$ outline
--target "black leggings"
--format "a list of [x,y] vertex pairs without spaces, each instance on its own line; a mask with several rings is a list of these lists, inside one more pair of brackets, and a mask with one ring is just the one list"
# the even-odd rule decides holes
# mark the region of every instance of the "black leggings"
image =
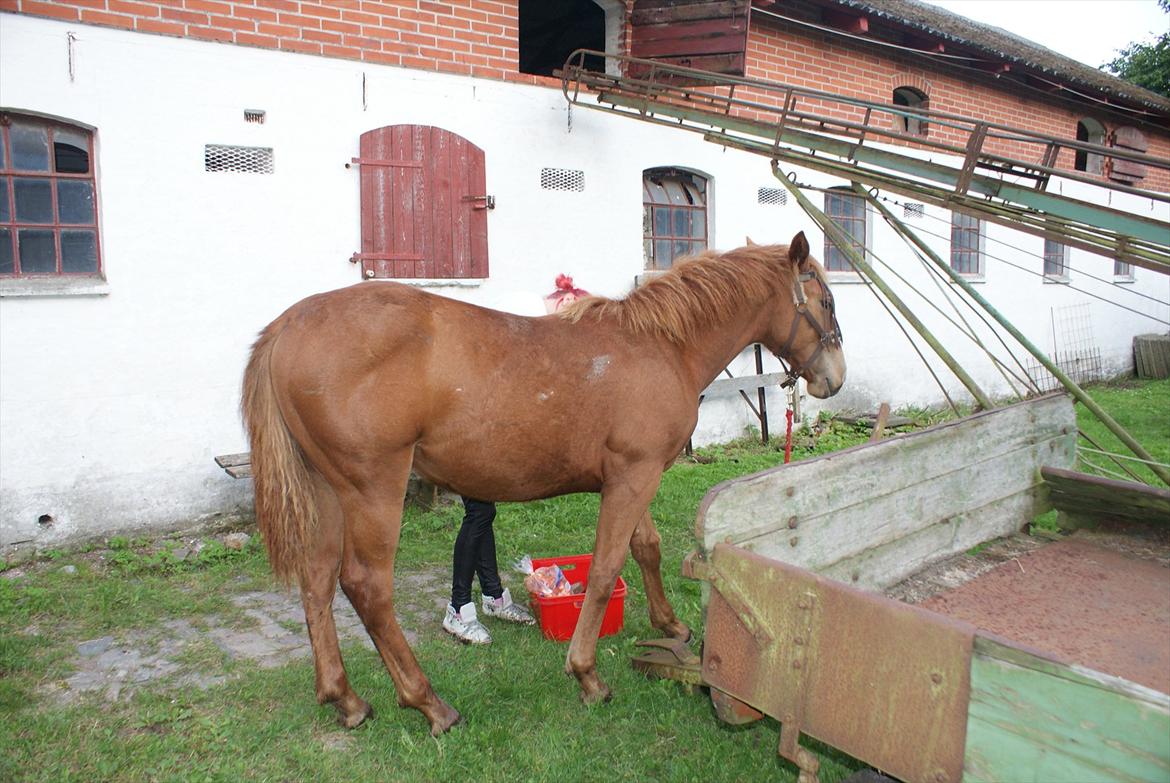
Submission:
[[472,578],[477,574],[483,595],[494,598],[502,596],[503,590],[499,575],[493,529],[492,525],[496,512],[495,503],[463,497],[465,513],[454,547],[451,606],[457,610],[471,601]]

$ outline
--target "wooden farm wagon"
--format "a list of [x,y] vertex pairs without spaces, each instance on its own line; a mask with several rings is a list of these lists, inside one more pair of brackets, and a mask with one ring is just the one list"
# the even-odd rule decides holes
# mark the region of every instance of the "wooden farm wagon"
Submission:
[[[800,734],[817,738],[897,778],[914,783],[954,783],[958,781],[1155,781],[1170,777],[1170,691],[1132,682],[1126,671],[1100,672],[1095,660],[1076,660],[1030,647],[1026,639],[998,637],[969,622],[885,597],[881,591],[937,560],[1022,529],[1061,498],[1074,497],[1076,482],[1069,480],[1077,431],[1072,401],[1061,394],[1016,404],[917,432],[725,482],[711,490],[702,503],[696,525],[699,549],[684,564],[685,574],[704,580],[705,631],[701,665],[693,659],[691,676],[709,686],[718,715],[738,724],[768,715],[782,722],[779,753],[799,766],[802,781],[816,780],[817,758],[800,747]],[[1151,618],[1154,646],[1136,652],[1170,680],[1170,589]],[[1139,505],[1170,520],[1170,492],[1146,492]],[[637,667],[660,673],[670,669],[662,651],[652,651]],[[998,611],[1011,614],[1025,597],[1009,594]],[[1166,569],[1149,563],[1157,579],[1166,580]]]

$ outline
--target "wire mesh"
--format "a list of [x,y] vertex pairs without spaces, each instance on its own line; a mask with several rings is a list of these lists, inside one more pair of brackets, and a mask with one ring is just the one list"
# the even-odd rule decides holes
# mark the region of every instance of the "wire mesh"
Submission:
[[204,154],[205,170],[211,172],[230,172],[260,174],[272,174],[274,170],[273,148],[229,145],[206,144]]
[[541,169],[541,188],[547,190],[582,192],[584,188],[584,171],[576,170],[546,167]]
[[[1100,349],[1093,337],[1090,303],[1081,303],[1052,309],[1053,353],[1051,358],[1054,364],[1078,385],[1103,379],[1103,370]],[[1029,363],[1028,370],[1042,392],[1053,391],[1063,388],[1061,382],[1033,358]]]

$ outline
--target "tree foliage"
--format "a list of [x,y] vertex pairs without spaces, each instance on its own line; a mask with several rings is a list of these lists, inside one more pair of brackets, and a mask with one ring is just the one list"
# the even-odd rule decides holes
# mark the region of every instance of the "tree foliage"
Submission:
[[[1170,32],[1165,32],[1152,43],[1135,42],[1117,52],[1119,56],[1102,67],[1125,80],[1164,96],[1170,97]],[[1158,0],[1159,5],[1165,13],[1170,14],[1170,0]]]

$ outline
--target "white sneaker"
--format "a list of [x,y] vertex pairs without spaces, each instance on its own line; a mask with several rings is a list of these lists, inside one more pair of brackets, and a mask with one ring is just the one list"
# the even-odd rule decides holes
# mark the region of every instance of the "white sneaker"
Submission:
[[506,621],[529,625],[533,625],[536,621],[527,608],[513,602],[509,589],[505,588],[500,598],[492,598],[488,596],[483,596],[482,606],[484,614],[491,617],[497,617]]
[[492,640],[489,632],[478,620],[474,603],[470,602],[461,607],[457,613],[453,607],[448,605],[442,624],[443,629],[465,643],[476,644],[490,644]]

